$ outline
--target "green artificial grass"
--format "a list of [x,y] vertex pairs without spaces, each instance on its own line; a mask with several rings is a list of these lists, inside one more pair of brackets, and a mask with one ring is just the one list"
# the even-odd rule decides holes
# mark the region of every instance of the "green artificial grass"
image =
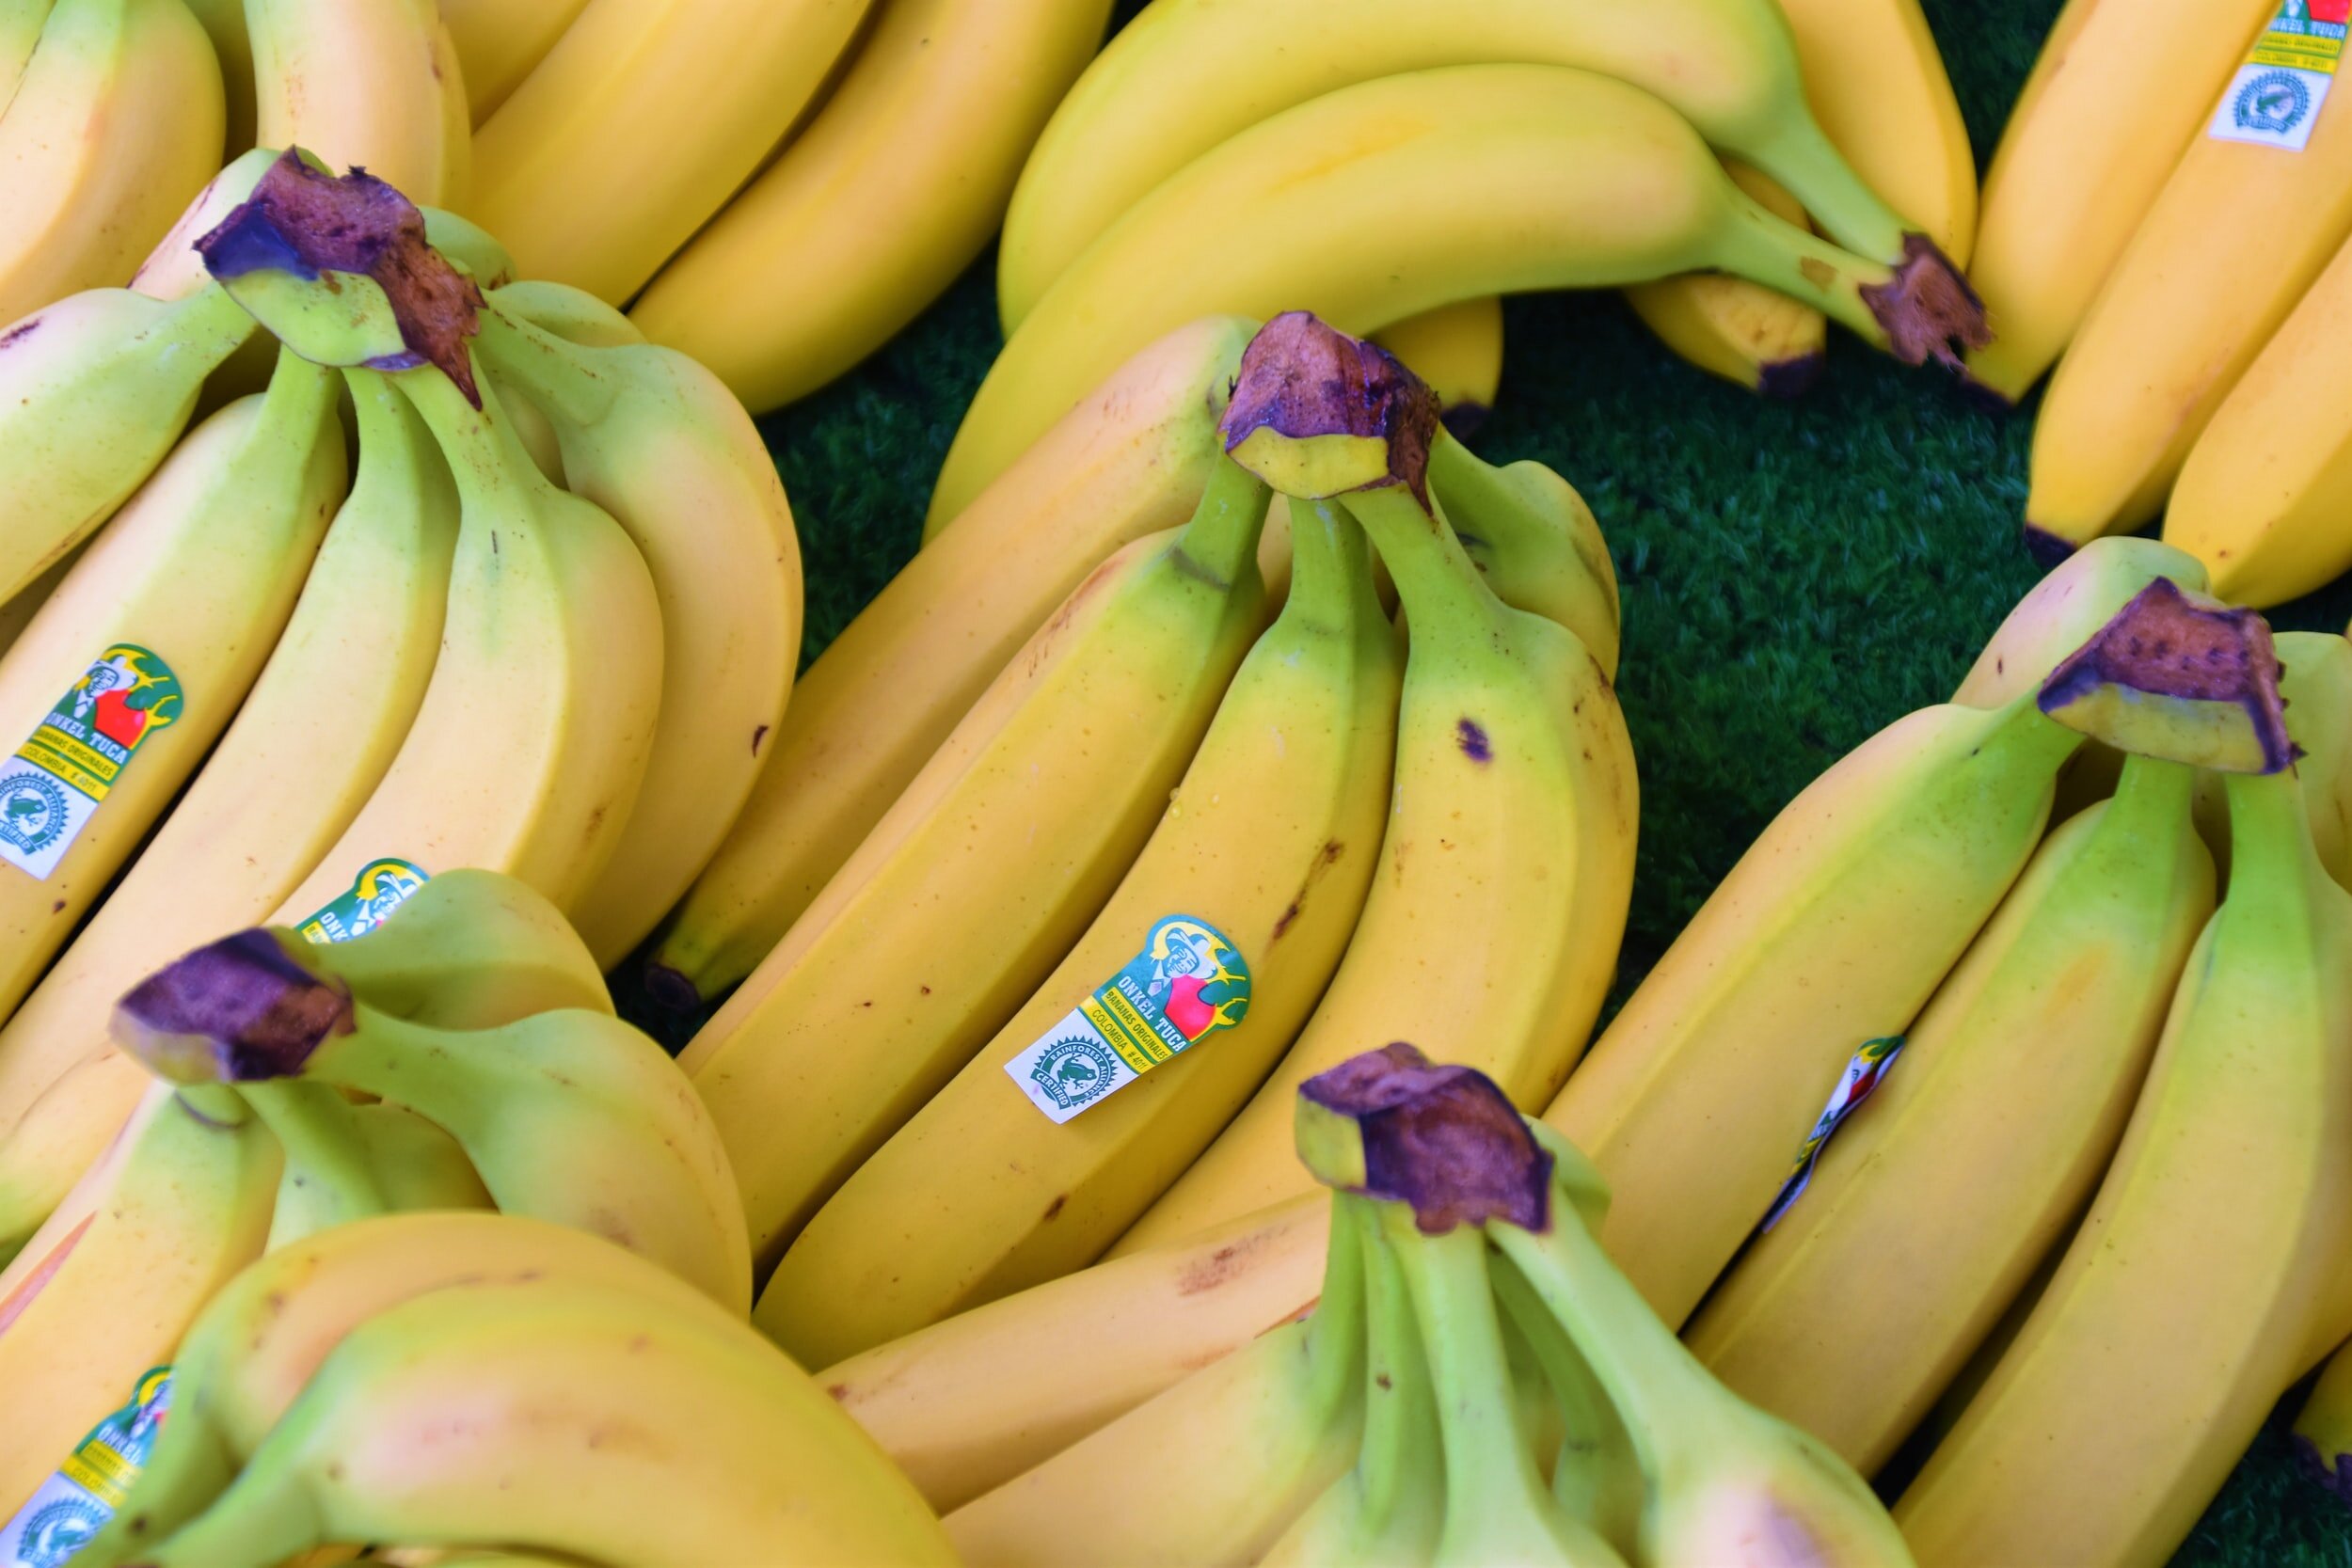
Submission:
[[[1775,405],[1691,370],[1653,342],[1613,294],[1529,297],[1510,305],[1506,378],[1495,414],[1472,444],[1491,460],[1541,459],[1578,484],[1605,526],[1623,587],[1625,650],[1620,692],[1638,753],[1644,800],[1638,881],[1619,975],[1620,995],[1640,978],[1729,866],[1788,799],[1866,736],[1910,709],[1946,698],[2003,614],[2040,576],[2017,542],[2033,406],[2005,420],[1967,405],[1938,372],[1904,370],[1851,340],[1833,341],[1829,374],[1801,402]],[[818,651],[915,549],[931,477],[999,342],[987,257],[948,295],[866,367],[826,391],[763,422],[794,501],[806,561],[808,656]],[[2292,1466],[2281,1411],[2176,1560],[2195,1568],[2304,1568],[2352,1564],[2352,1520]],[[1925,0],[1979,151],[1988,157],[2058,0]],[[2341,629],[2352,612],[2352,583],[2275,614],[2279,626]]]

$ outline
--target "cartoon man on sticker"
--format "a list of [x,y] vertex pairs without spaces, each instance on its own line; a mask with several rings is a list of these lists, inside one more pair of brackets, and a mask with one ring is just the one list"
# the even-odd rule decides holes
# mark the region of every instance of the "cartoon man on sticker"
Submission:
[[72,689],[72,716],[127,750],[136,746],[151,720],[150,707],[158,693],[147,685],[128,654],[118,651],[91,666]]
[[1165,921],[1154,933],[1150,956],[1153,963],[1145,994],[1187,1041],[1197,1040],[1211,1030],[1236,1022],[1247,1003],[1247,990],[1214,1003],[1203,993],[1221,986],[1232,990],[1238,981],[1246,988],[1246,974],[1229,970],[1220,959],[1226,944],[1207,927],[1188,921]]

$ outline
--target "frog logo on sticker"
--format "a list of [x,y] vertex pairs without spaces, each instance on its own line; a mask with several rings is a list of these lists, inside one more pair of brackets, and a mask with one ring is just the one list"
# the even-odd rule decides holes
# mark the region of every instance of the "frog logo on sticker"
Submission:
[[2239,129],[2266,135],[2284,136],[2293,132],[2312,111],[2312,92],[2298,72],[2287,70],[2270,70],[2249,78],[2239,89],[2233,103],[2233,116]]
[[68,806],[62,787],[46,775],[28,770],[12,774],[0,786],[0,838],[26,855],[38,855],[51,846],[62,832],[68,821]]
[[17,1553],[24,1568],[56,1568],[76,1555],[103,1528],[109,1514],[95,1503],[83,1497],[64,1497],[43,1508],[27,1522]]
[[1028,1074],[1041,1092],[1059,1110],[1074,1111],[1104,1094],[1117,1080],[1117,1066],[1110,1053],[1092,1037],[1073,1036],[1055,1040],[1032,1062]]

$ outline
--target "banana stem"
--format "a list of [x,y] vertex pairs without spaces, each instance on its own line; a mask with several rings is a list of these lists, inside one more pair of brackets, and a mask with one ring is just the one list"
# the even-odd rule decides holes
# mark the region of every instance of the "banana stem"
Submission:
[[281,345],[255,429],[256,436],[305,451],[322,426],[342,386],[332,370],[314,364]]
[[1360,1236],[1354,1227],[1335,1222],[1327,1244],[1326,1271],[1308,1333],[1311,1366],[1310,1398],[1314,1408],[1328,1413],[1338,1413],[1355,1391],[1355,1385],[1361,1376],[1367,1290],[1366,1260]]
[[1506,610],[1441,515],[1425,508],[1406,485],[1392,484],[1371,490],[1350,492],[1340,498],[1346,510],[1362,525],[1395,582],[1408,620],[1418,635],[1427,635],[1441,627],[1464,628],[1473,634],[1500,629],[1507,619]]
[[[1511,521],[1522,515],[1522,503],[1509,490],[1498,468],[1473,454],[1462,441],[1441,427],[1431,443],[1427,484],[1438,505],[1446,511],[1450,522],[1453,516],[1487,516]],[[1518,541],[1486,539],[1485,544],[1509,546]],[[1462,529],[1455,527],[1457,542],[1464,537]]]
[[2259,890],[2295,890],[2297,899],[2312,878],[2328,879],[2312,839],[2298,777],[2292,769],[2266,775],[2234,773],[2224,775],[2231,835],[2231,878],[2225,906]]
[[199,1083],[178,1085],[174,1092],[184,1110],[209,1125],[226,1128],[241,1127],[253,1117],[252,1108],[233,1086],[221,1084]]
[[252,1082],[240,1088],[246,1101],[284,1149],[289,1175],[326,1189],[333,1196],[341,1222],[391,1213],[392,1206],[366,1158],[358,1132],[350,1125],[348,1103],[327,1085],[291,1079]]
[[619,396],[618,381],[599,370],[595,356],[613,351],[583,349],[520,318],[508,315],[492,304],[480,314],[481,331],[475,345],[480,357],[501,375],[510,380],[559,424],[581,429],[600,421],[609,412]]
[[1270,504],[1271,493],[1263,483],[1230,459],[1222,459],[1215,467],[1196,510],[1171,546],[1180,562],[1226,588],[1239,580],[1244,570],[1254,570],[1260,537]]
[[1792,192],[1820,229],[1847,249],[1892,267],[1903,260],[1910,225],[1877,195],[1835,146],[1810,112],[1779,116],[1741,144],[1741,156]]
[[1736,211],[1734,220],[1723,237],[1719,259],[1724,269],[1820,309],[1879,349],[1891,349],[1890,336],[1864,291],[1890,287],[1897,279],[1890,265],[1866,261],[1776,215],[1725,180],[1727,205]]
[[1331,501],[1293,499],[1289,502],[1292,520],[1293,577],[1280,621],[1335,631],[1381,616],[1371,566],[1369,547],[1361,528]]
[[2127,753],[2121,777],[2098,832],[2121,832],[2130,838],[2160,842],[2187,817],[2194,791],[2196,769],[2186,765],[2136,753]]
[[162,331],[176,341],[199,353],[208,364],[218,365],[262,328],[253,316],[219,282],[208,282],[206,286],[172,304]]
[[1367,1415],[1357,1465],[1363,1537],[1375,1536],[1408,1505],[1406,1500],[1414,1490],[1435,1487],[1444,1457],[1427,1442],[1437,1423],[1425,1362],[1420,1351],[1409,1291],[1395,1253],[1384,1235],[1375,1204],[1359,1196],[1335,1194],[1334,1224],[1348,1226],[1358,1235],[1367,1283]]
[[476,357],[472,373],[483,403],[477,410],[446,374],[432,365],[392,373],[392,379],[431,429],[451,467],[461,498],[463,516],[469,521],[488,508],[516,513],[522,497],[550,487],[522,445]]
[[1495,1292],[1506,1314],[1535,1356],[1563,1420],[1564,1439],[1554,1465],[1553,1495],[1569,1513],[1589,1522],[1618,1549],[1630,1551],[1636,1544],[1645,1489],[1625,1426],[1591,1369],[1517,1267],[1504,1260],[1490,1269]]

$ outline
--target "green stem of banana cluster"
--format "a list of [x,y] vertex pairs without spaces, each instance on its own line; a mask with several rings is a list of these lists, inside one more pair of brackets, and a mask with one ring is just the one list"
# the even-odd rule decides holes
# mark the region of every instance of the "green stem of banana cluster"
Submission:
[[1221,586],[1235,583],[1245,570],[1254,570],[1255,557],[1272,496],[1266,484],[1235,463],[1224,458],[1213,469],[1197,508],[1172,546],[1184,560]]
[[1410,625],[1425,634],[1441,627],[1456,627],[1474,633],[1500,626],[1507,618],[1506,608],[1493,592],[1448,524],[1426,508],[1404,484],[1391,484],[1375,489],[1351,492],[1340,498],[1346,510],[1361,524],[1391,575]]
[[2249,898],[2286,896],[2299,904],[2311,878],[2327,878],[2313,845],[2299,780],[2292,768],[2269,775],[2225,774],[2231,840],[2231,873],[2226,903],[2240,904]]
[[1367,1286],[1366,1264],[1359,1236],[1348,1225],[1332,1225],[1319,1299],[1315,1306],[1308,1335],[1312,1368],[1310,1398],[1314,1408],[1335,1415],[1359,1392],[1357,1385],[1361,1376]]
[[1887,330],[1862,293],[1865,287],[1881,288],[1893,281],[1897,274],[1886,264],[1867,261],[1776,215],[1741,193],[1736,193],[1739,220],[1724,229],[1718,259],[1724,269],[1818,309],[1876,347],[1889,346]]
[[1289,504],[1292,537],[1293,576],[1281,619],[1339,632],[1367,614],[1379,615],[1368,545],[1361,528],[1332,502],[1292,499]]
[[2189,810],[2195,785],[2195,768],[2179,763],[2135,753],[2128,754],[2100,831],[2123,832],[2135,840],[2162,844]]
[[1495,1292],[1508,1318],[1535,1356],[1562,1418],[1563,1442],[1554,1465],[1553,1495],[1571,1514],[1590,1521],[1604,1537],[1622,1549],[1630,1549],[1638,1530],[1644,1484],[1623,1423],[1597,1377],[1563,1328],[1515,1265],[1501,1259],[1490,1270]]
[[584,428],[604,419],[620,394],[617,379],[599,371],[595,356],[612,351],[585,349],[491,306],[481,312],[481,331],[476,346],[481,358],[560,424]]
[[1811,113],[1788,113],[1778,116],[1742,143],[1744,158],[1800,197],[1811,220],[1838,245],[1867,259],[1892,266],[1904,259],[1905,236],[1912,227],[1878,196],[1839,152]]
[[[1441,426],[1431,444],[1427,474],[1428,487],[1449,518],[1475,515],[1516,524],[1526,516],[1524,505],[1509,489],[1497,467],[1485,462]],[[1492,537],[1482,542],[1507,550],[1523,544],[1519,538]],[[1454,524],[1458,543],[1464,537],[1462,529]],[[1500,534],[1500,529],[1485,531]]]
[[305,360],[289,348],[280,347],[256,426],[258,437],[272,444],[281,442],[298,450],[307,449],[310,434],[319,428],[342,388],[335,372]]
[[221,284],[213,282],[172,305],[164,332],[214,363],[224,360],[261,329],[260,325]]
[[1380,1530],[1409,1505],[1405,1498],[1416,1489],[1436,1489],[1443,1464],[1425,1363],[1420,1349],[1409,1291],[1393,1247],[1386,1240],[1375,1202],[1355,1195],[1335,1195],[1334,1226],[1348,1226],[1358,1235],[1366,1275],[1367,1412],[1358,1462],[1362,1525],[1368,1535]]
[[2054,782],[2058,769],[2087,742],[2088,736],[2056,721],[2041,710],[2038,692],[2030,688],[1990,714],[1990,728],[1978,749],[1979,753],[2001,758],[2015,753],[2010,760],[2020,767],[2032,763],[2045,767]]
[[477,411],[444,372],[431,366],[393,373],[392,379],[431,429],[449,462],[468,518],[493,508],[510,516],[523,514],[522,498],[537,490],[549,487],[516,435],[477,356],[473,374],[484,404]]
[[331,1087],[296,1079],[249,1083],[242,1087],[243,1096],[282,1148],[290,1174],[330,1192],[341,1218],[346,1221],[389,1213],[393,1208],[364,1154],[364,1146],[350,1122],[350,1105]]

